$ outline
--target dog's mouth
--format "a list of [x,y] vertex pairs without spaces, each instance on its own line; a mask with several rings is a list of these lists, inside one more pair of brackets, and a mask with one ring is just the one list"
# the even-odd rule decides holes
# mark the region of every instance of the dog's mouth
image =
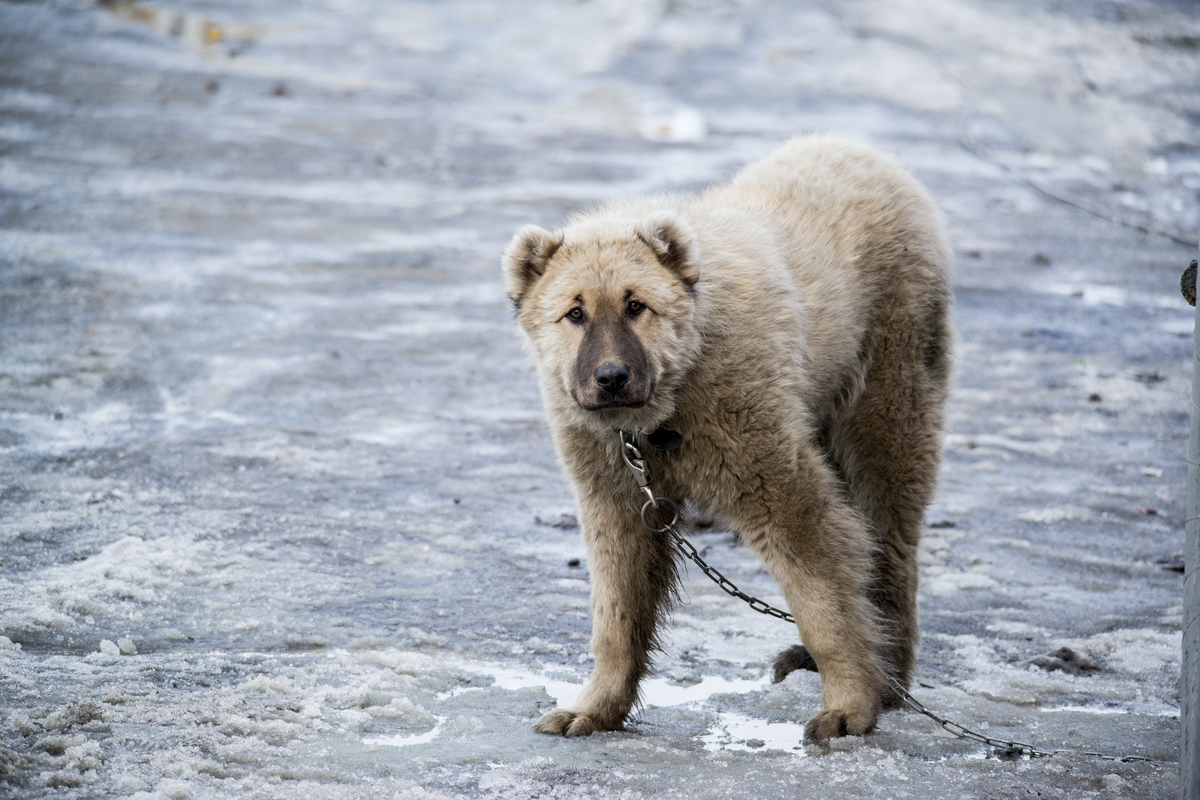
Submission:
[[654,396],[655,381],[644,379],[638,382],[644,385],[625,385],[615,392],[593,383],[589,386],[575,386],[570,390],[571,397],[581,409],[591,412],[602,412],[608,410],[634,410],[646,407]]
[[589,402],[581,399],[577,396],[573,396],[577,404],[586,411],[599,411],[607,409],[639,409],[644,407],[648,403],[648,398],[626,399],[615,398]]

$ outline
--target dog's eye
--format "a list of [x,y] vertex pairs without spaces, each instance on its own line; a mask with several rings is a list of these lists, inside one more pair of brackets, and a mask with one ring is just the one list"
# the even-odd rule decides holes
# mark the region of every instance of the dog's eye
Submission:
[[627,311],[630,316],[636,316],[643,312],[646,308],[644,304],[638,301],[630,301],[627,306]]
[[566,317],[575,322],[579,322],[583,320],[584,315],[583,310],[579,307],[574,307],[567,312]]

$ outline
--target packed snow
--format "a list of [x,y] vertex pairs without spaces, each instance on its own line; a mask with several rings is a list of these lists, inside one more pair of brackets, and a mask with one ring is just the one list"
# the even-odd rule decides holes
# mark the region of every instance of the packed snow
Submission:
[[[828,3],[775,0],[400,1],[48,0],[0,4],[0,757],[0,795],[27,798],[797,798],[1163,798],[1177,793],[1185,460],[1194,315],[1177,290],[1200,229],[1200,18],[1185,0],[904,0]],[[806,130],[873,140],[915,170],[945,212],[956,252],[957,375],[945,440],[943,478],[921,549],[923,639],[915,697],[937,713],[996,739],[1150,759],[1112,762],[1073,753],[1020,759],[948,733],[912,710],[887,713],[874,735],[802,745],[803,722],[821,706],[819,677],[803,671],[771,684],[771,659],[798,639],[795,630],[733,601],[692,568],[630,729],[567,741],[530,730],[540,711],[577,695],[590,671],[587,561],[529,367],[501,288],[498,254],[519,224],[555,225],[574,210],[631,193],[698,190]],[[784,602],[760,563],[726,531],[702,528],[691,536],[706,558],[754,596]]]

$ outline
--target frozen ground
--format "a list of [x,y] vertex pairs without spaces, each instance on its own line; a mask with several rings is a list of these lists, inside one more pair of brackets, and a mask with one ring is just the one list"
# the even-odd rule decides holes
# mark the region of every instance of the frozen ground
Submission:
[[[1176,795],[1181,576],[1158,563],[1181,552],[1192,316],[1176,289],[1200,223],[1200,20],[1191,2],[1028,0],[425,2],[350,0],[113,3],[0,1],[0,796],[18,797],[265,798],[371,797],[1170,798]],[[819,705],[818,681],[807,672],[770,686],[766,666],[795,633],[728,600],[693,570],[644,707],[627,731],[568,741],[531,732],[538,710],[575,692],[588,671],[587,566],[576,530],[552,525],[573,510],[499,283],[498,253],[519,223],[556,224],[570,211],[615,195],[703,186],[806,129],[867,138],[895,152],[928,183],[948,217],[957,254],[958,373],[946,440],[944,476],[923,549],[923,645],[917,696],[936,710],[998,737],[1156,758],[1127,765],[1074,756],[1007,762],[907,711],[885,715],[876,735],[799,749],[799,726]],[[697,534],[709,557],[755,594],[778,599],[771,581],[726,532]],[[1030,663],[1063,646],[1089,656],[1100,669],[1077,676]]]

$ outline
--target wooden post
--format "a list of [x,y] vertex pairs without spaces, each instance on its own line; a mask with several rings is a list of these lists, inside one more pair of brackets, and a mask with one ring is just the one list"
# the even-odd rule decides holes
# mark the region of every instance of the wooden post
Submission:
[[[1180,800],[1195,800],[1200,797],[1200,307],[1197,307],[1193,360],[1193,378],[1190,403],[1190,432],[1188,450],[1188,473],[1184,554],[1185,572],[1184,585],[1183,648],[1180,686],[1181,708]],[[1190,303],[1195,306],[1197,260],[1193,260],[1183,277],[1181,289]]]

